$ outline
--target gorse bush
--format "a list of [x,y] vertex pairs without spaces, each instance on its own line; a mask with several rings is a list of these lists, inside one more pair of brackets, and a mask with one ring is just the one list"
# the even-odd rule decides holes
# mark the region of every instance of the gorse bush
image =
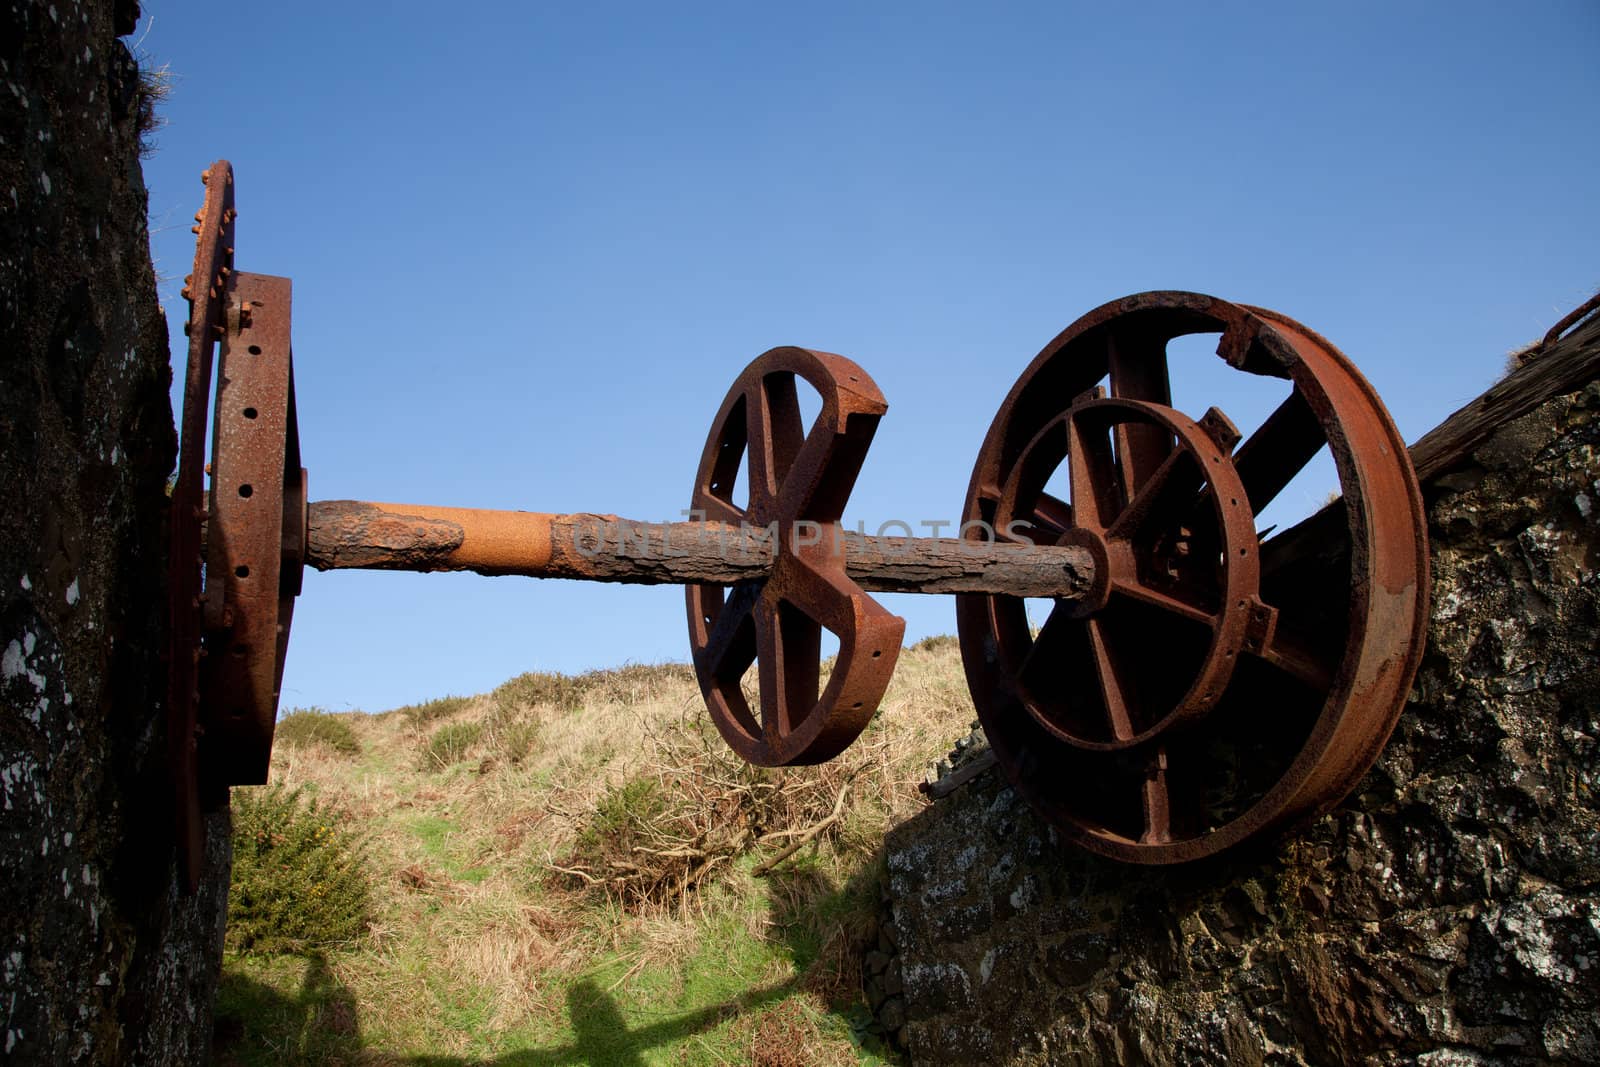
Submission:
[[911,651],[928,653],[941,652],[955,647],[959,640],[952,634],[926,636],[908,647]]
[[635,848],[654,838],[650,830],[668,814],[668,806],[658,780],[641,777],[632,779],[608,790],[597,804],[594,812],[575,842],[574,852],[578,859],[596,864],[612,856],[631,857]]
[[470,698],[459,696],[446,696],[415,704],[404,706],[395,710],[413,727],[422,728],[440,720],[454,715],[466,707],[470,702]]
[[277,742],[296,748],[308,748],[319,745],[340,755],[357,755],[360,751],[360,743],[353,728],[345,717],[332,715],[316,708],[292,710],[277,722],[274,735]]
[[559,711],[574,711],[581,707],[584,688],[579,677],[555,673],[534,671],[524,673],[501,684],[491,694],[497,708],[503,713],[522,708],[546,706]]
[[226,941],[233,951],[263,953],[297,953],[325,945],[356,940],[365,932],[369,916],[371,880],[358,839],[347,829],[344,815],[303,795],[300,791],[273,786],[239,788],[232,792],[233,862]]
[[619,668],[591,671],[576,675],[547,672],[528,672],[506,682],[493,691],[492,697],[500,711],[543,706],[558,711],[578,711],[587,701],[617,703],[647,700],[671,684],[695,681],[693,668],[684,664],[631,664]]
[[419,765],[422,770],[440,770],[465,758],[468,752],[482,737],[484,727],[480,721],[449,723],[435,730],[420,754]]
[[512,711],[499,711],[488,720],[486,734],[488,744],[495,754],[513,764],[519,764],[528,755],[539,735],[540,725],[537,719]]

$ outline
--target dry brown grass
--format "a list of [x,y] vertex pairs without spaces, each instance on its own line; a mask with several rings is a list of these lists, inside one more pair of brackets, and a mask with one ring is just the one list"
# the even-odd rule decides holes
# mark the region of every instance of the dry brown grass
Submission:
[[[881,712],[857,743],[829,765],[774,771],[754,769],[738,761],[709,724],[691,671],[681,665],[624,668],[557,682],[547,675],[522,676],[490,695],[449,701],[437,712],[351,716],[362,749],[358,758],[336,756],[320,746],[276,749],[271,776],[290,786],[305,785],[338,804],[363,828],[376,876],[373,929],[359,966],[347,961],[335,969],[361,1008],[363,1033],[383,1046],[465,1054],[480,1037],[458,1034],[461,1027],[491,1034],[562,1023],[566,989],[605,959],[619,968],[600,984],[621,999],[649,975],[680,974],[707,951],[709,928],[747,944],[811,944],[803,974],[787,962],[787,950],[770,953],[763,981],[795,982],[795,993],[764,1014],[738,1016],[751,1058],[785,1047],[804,1050],[809,1059],[747,1062],[854,1063],[849,1044],[821,1034],[816,1005],[849,1003],[856,994],[861,951],[876,904],[878,857],[884,831],[923,805],[915,785],[973,716],[956,654],[948,642],[905,650]],[[417,756],[444,721],[481,726],[459,762],[424,771]],[[596,833],[608,803],[642,781],[654,796],[624,833]],[[514,724],[530,742],[513,759],[501,740]],[[804,1043],[784,1045],[777,1030],[805,1032]],[[463,1004],[473,1005],[470,1023],[450,1023]],[[644,985],[670,998],[657,977]]]

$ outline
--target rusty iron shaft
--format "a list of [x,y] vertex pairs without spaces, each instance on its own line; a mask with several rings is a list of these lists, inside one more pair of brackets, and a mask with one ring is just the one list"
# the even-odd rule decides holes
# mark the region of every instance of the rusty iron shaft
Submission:
[[[355,568],[420,571],[473,571],[477,573],[644,584],[730,584],[771,574],[774,545],[766,530],[717,522],[648,523],[595,514],[554,514],[344,501],[310,503],[306,563],[319,570]],[[864,589],[883,592],[974,593],[1080,600],[1094,584],[1094,564],[1089,551],[1081,547],[967,541],[951,538],[883,537],[844,532],[845,573]]]

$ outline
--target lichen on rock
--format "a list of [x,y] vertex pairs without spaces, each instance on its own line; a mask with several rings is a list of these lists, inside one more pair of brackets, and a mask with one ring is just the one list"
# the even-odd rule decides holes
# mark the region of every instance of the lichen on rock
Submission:
[[164,730],[164,484],[174,456],[168,344],[150,259],[146,196],[138,161],[140,84],[137,66],[118,36],[134,29],[136,2],[11,2],[0,12],[0,280],[0,500],[0,729],[0,876],[9,904],[0,910],[0,999],[6,1017],[0,1048],[8,1061],[35,1063],[185,1063],[204,1059],[220,952],[228,857],[226,812],[216,815],[200,893],[180,893],[174,864]]
[[1600,382],[1503,425],[1469,460],[1425,487],[1432,544],[1433,610],[1426,654],[1408,705],[1382,757],[1355,793],[1328,815],[1262,849],[1176,867],[1136,868],[1066,848],[994,770],[986,772],[890,833],[885,915],[905,989],[883,1027],[900,1035],[916,1063],[1185,1064],[1495,1064],[1600,1062],[1600,664],[1595,637],[1600,631],[1600,513]]

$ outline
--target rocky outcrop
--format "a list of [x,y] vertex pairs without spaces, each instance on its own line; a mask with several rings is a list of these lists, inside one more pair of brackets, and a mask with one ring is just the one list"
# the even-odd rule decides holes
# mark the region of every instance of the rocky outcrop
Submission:
[[[915,1063],[1402,1064],[1600,1063],[1600,559],[1600,384],[1592,384],[1503,426],[1471,458],[1427,487],[1434,588],[1428,652],[1399,728],[1361,787],[1334,812],[1260,853],[1162,869],[1129,867],[1064,847],[994,770],[986,770],[890,834],[887,931],[876,984],[880,1023],[909,1046]],[[980,733],[961,752],[982,748]]]
[[13,1063],[185,1063],[204,1059],[221,945],[228,865],[225,813],[213,831],[200,893],[184,895],[174,865],[164,734],[164,484],[175,454],[166,329],[156,301],[139,156],[140,111],[148,105],[134,61],[117,35],[133,31],[137,3],[9,2],[0,11],[0,453],[0,881],[7,899],[0,909],[0,1048]]

